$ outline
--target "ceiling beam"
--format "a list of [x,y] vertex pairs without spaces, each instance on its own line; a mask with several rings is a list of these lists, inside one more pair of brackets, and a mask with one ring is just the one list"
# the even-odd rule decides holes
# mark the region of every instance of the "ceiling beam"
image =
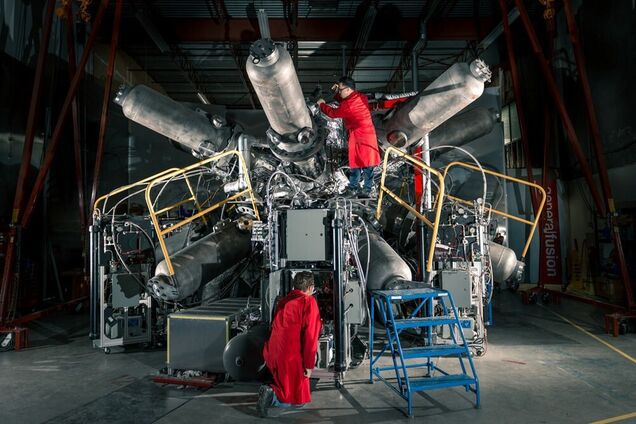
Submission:
[[345,73],[347,77],[352,77],[359,59],[361,51],[365,48],[374,25],[378,10],[377,4],[377,0],[371,0],[361,4],[361,7],[365,8],[366,10],[358,28],[358,35],[348,61],[347,68]]
[[141,27],[142,27],[161,53],[168,55],[179,69],[184,77],[193,88],[195,96],[204,104],[209,104],[215,100],[202,88],[201,80],[196,69],[189,56],[182,51],[176,43],[167,42],[165,37],[160,28],[161,27],[155,20],[152,6],[148,0],[141,0],[142,8],[137,8],[135,16]]
[[[229,26],[209,18],[173,18],[162,20],[163,24],[173,29],[176,38],[175,42],[185,43],[190,42],[250,42],[259,39],[259,30],[251,19],[228,19]],[[279,41],[294,39],[298,41],[321,41],[330,42],[356,41],[357,33],[351,29],[359,27],[354,20],[349,18],[299,18],[295,34],[291,33],[287,19],[270,19],[269,22],[272,39]],[[434,20],[427,25],[428,40],[478,40],[479,36],[475,18],[443,18]],[[369,41],[416,41],[420,35],[420,18],[401,18],[398,23],[385,22],[369,35]],[[494,24],[494,20],[490,17],[479,18],[479,27],[490,30]]]

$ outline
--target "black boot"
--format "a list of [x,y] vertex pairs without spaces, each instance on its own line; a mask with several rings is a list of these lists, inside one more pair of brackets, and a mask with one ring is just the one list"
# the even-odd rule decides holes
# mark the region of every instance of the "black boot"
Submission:
[[264,418],[268,416],[268,409],[272,406],[274,393],[272,388],[268,385],[261,385],[259,389],[259,395],[256,408],[258,413],[260,417]]

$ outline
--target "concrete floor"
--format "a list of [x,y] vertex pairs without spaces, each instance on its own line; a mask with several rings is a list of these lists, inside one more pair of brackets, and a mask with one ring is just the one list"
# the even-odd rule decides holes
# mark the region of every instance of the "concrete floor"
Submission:
[[[457,388],[440,390],[416,395],[414,413],[416,419],[426,418],[427,422],[462,423],[581,423],[594,421],[636,412],[636,365],[558,317],[553,311],[565,316],[631,356],[636,358],[636,333],[615,338],[602,334],[602,312],[585,305],[566,301],[560,306],[523,306],[517,296],[503,291],[496,297],[494,311],[495,325],[489,329],[489,343],[487,355],[476,360],[482,391],[482,408],[473,408],[474,395]],[[107,355],[89,346],[85,316],[62,315],[32,324],[32,348],[25,351],[0,353],[0,423],[161,423],[245,423],[259,420],[255,410],[257,384],[223,384],[204,392],[192,389],[181,389],[157,386],[148,378],[163,366],[164,352],[129,351]],[[311,404],[302,410],[279,412],[269,422],[298,423],[329,422],[338,423],[415,422],[404,415],[406,403],[381,383],[368,384],[368,362],[348,374],[345,388],[338,390],[329,382],[320,382]]]

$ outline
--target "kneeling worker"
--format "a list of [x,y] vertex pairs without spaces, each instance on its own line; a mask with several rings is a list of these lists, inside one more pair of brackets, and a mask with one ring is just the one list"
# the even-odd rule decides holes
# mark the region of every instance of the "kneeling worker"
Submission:
[[318,306],[316,300],[312,295],[314,290],[314,278],[312,272],[300,272],[295,275],[293,282],[294,289],[285,297],[279,301],[274,314],[270,338],[265,345],[263,353],[265,363],[273,378],[273,384],[260,386],[257,407],[258,412],[261,417],[266,417],[269,407],[286,407],[302,405],[311,401],[310,392],[310,377],[315,364],[318,338],[321,330],[321,321]]
[[350,170],[349,190],[353,194],[357,193],[361,172],[364,178],[364,184],[361,196],[368,197],[371,193],[373,182],[373,169],[381,162],[376,132],[370,114],[367,97],[363,94],[355,90],[355,81],[348,77],[342,77],[332,88],[336,93],[335,98],[339,103],[339,107],[335,108],[327,105],[323,99],[318,100],[321,111],[330,118],[342,118],[348,134],[348,155]]

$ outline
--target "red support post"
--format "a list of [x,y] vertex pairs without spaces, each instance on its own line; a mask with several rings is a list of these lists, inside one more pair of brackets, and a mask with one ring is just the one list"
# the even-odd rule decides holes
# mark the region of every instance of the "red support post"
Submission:
[[108,123],[108,114],[110,103],[112,85],[120,28],[123,0],[117,0],[111,38],[109,59],[105,81],[101,115],[99,136],[97,145],[96,158],[93,176],[93,180],[91,194],[91,201],[90,206],[92,211],[94,203],[96,199],[100,175],[106,134]]
[[27,118],[27,123],[21,163],[17,180],[11,221],[12,226],[9,237],[0,287],[0,323],[4,322],[5,317],[8,307],[10,287],[14,264],[16,231],[15,226],[19,222],[26,182],[28,178],[36,127],[36,122],[42,89],[42,83],[45,69],[55,4],[56,0],[48,0],[42,27],[42,36],[40,44],[30,105]]
[[605,205],[596,186],[590,166],[580,144],[575,130],[553,76],[527,12],[522,0],[513,0],[519,11],[521,20],[528,36],[541,71],[546,81],[548,90],[553,100],[566,131],[568,140],[576,157],[581,167],[581,170],[591,192],[596,207],[599,213],[604,216],[606,213]]
[[71,83],[60,113],[42,164],[29,199],[25,207],[25,211],[20,223],[23,227],[27,227],[29,223],[42,190],[46,176],[53,162],[61,137],[64,124],[73,100],[74,99],[86,64],[88,60],[93,46],[98,34],[100,26],[108,6],[109,0],[102,0],[92,26],[92,30],[82,55],[74,77]]
[[[86,227],[86,213],[82,172],[79,114],[77,98],[73,98],[71,107],[72,111],[73,135],[75,162],[75,170],[76,184],[78,192],[78,197],[80,224],[80,229],[83,241]],[[67,41],[69,77],[72,81],[76,71],[76,63],[75,42],[73,32],[73,17],[72,6],[68,4],[66,18]]]
[[[571,0],[563,0],[568,30],[573,47],[578,73],[579,79],[585,100],[586,111],[593,141],[592,145],[594,149],[601,182],[608,210],[610,214],[610,220],[615,221],[614,216],[616,212],[613,195],[609,179],[601,137],[599,124],[595,110],[590,86],[586,68],[585,59],[582,47],[579,41],[579,33],[572,7]],[[621,274],[626,294],[628,309],[634,308],[634,300],[632,286],[623,249],[619,227],[612,221],[613,233],[613,240],[618,256]]]
[[[502,17],[502,24],[506,41],[509,65],[511,74],[518,118],[520,127],[523,152],[525,157],[527,175],[529,182],[534,182],[534,177],[532,169],[532,163],[531,152],[529,146],[529,134],[524,107],[522,101],[521,86],[513,43],[512,36],[508,19],[508,12],[505,0],[499,0]],[[538,201],[535,190],[531,190],[531,199],[534,213],[538,208]]]
[[549,170],[549,153],[551,145],[551,141],[550,112],[548,105],[546,105],[544,111],[544,136],[543,155],[542,178],[542,185],[544,188],[547,184],[547,178]]
[[19,172],[15,195],[14,199],[12,221],[14,225],[18,223],[22,205],[24,192],[24,187],[28,178],[29,169],[32,153],[33,143],[35,135],[37,114],[42,90],[42,81],[44,76],[53,16],[56,0],[48,0],[42,30],[42,37],[38,54],[37,62],[31,101],[28,113],[25,135],[25,140],[22,155],[22,160]]
[[[542,178],[542,185],[547,187],[549,168],[549,156],[552,140],[552,131],[551,108],[547,101],[544,107],[544,136],[543,155]],[[546,59],[550,65],[551,64],[554,48],[554,38],[556,27],[555,28],[554,15],[551,19],[546,19],[546,26],[547,44]]]

